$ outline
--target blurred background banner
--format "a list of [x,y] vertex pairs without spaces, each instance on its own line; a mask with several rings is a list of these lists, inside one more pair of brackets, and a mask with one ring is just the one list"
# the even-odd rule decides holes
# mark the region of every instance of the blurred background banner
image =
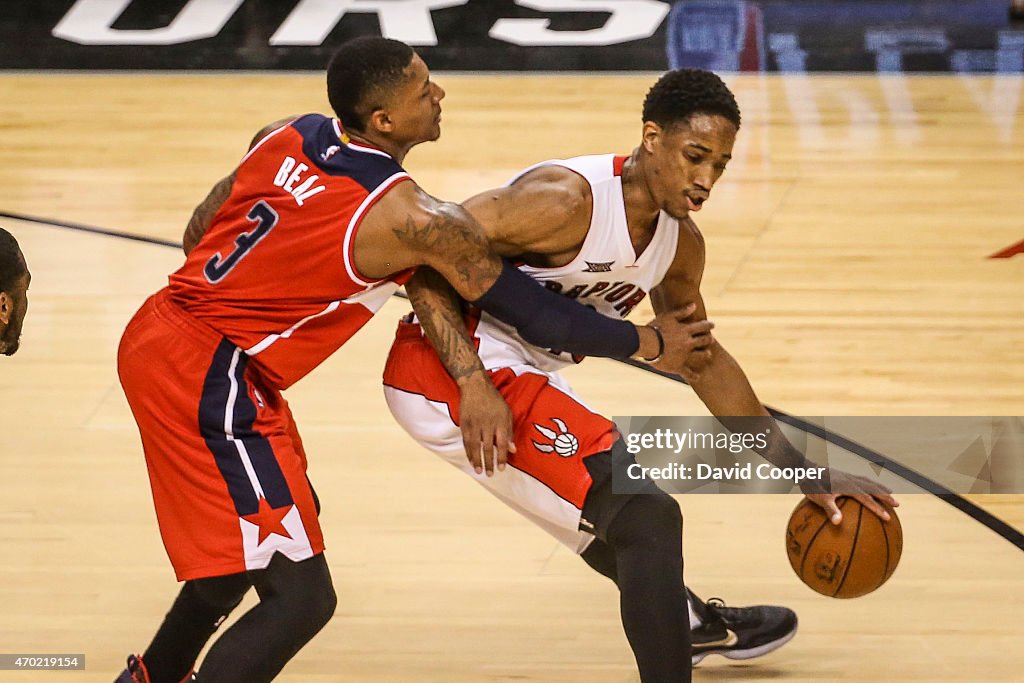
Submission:
[[841,437],[838,442],[823,440],[813,429],[799,428],[783,423],[772,426],[761,418],[728,418],[729,430],[711,416],[614,417],[629,452],[636,458],[636,466],[626,461],[615,468],[613,483],[617,491],[643,491],[648,481],[671,493],[798,493],[800,479],[822,479],[823,471],[783,471],[772,466],[755,451],[767,443],[766,430],[781,428],[792,444],[815,466],[838,469],[874,480],[899,493],[939,492],[939,488],[960,494],[1024,493],[1024,417],[815,417],[785,418],[788,423],[813,425]]
[[722,71],[898,71],[1021,72],[1024,50],[1024,24],[1010,21],[1009,3],[1002,0],[922,0],[903,2],[872,0],[827,1],[799,0],[770,0],[752,3],[741,0],[692,0],[674,3],[668,22],[668,54],[671,67],[696,66]]
[[0,19],[0,69],[322,69],[337,45],[357,35],[381,34],[415,45],[433,69],[461,71],[658,71],[681,66],[696,66],[723,71],[902,71],[1013,72],[1024,71],[1024,23],[1011,21],[1008,0],[838,0],[686,0],[668,3],[657,0],[9,0]]

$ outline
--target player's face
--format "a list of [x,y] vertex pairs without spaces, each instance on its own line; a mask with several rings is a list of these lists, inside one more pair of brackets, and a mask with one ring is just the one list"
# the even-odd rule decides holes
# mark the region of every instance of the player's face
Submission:
[[26,269],[26,274],[19,278],[11,292],[0,292],[0,353],[9,356],[13,355],[19,348],[23,322],[28,309],[28,300],[27,291],[32,277]]
[[730,160],[737,132],[736,125],[720,115],[696,114],[684,122],[673,125],[666,129],[653,122],[645,122],[643,145],[650,154],[650,166],[647,175],[650,190],[660,209],[677,219],[682,219],[692,211],[699,211]]
[[405,71],[406,79],[395,91],[388,108],[388,114],[394,126],[394,136],[411,144],[437,140],[440,135],[441,109],[440,102],[445,96],[445,91],[431,79],[429,70],[419,55],[414,54],[412,61]]

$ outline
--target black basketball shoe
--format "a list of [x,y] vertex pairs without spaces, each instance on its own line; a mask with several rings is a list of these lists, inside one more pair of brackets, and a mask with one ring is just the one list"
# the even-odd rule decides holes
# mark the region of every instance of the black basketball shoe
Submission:
[[776,650],[795,636],[798,624],[797,616],[791,609],[777,606],[729,607],[719,598],[711,598],[705,603],[690,591],[690,596],[694,603],[694,610],[702,619],[702,625],[691,631],[692,663],[696,665],[710,654],[718,654],[731,659],[743,660],[755,658]]

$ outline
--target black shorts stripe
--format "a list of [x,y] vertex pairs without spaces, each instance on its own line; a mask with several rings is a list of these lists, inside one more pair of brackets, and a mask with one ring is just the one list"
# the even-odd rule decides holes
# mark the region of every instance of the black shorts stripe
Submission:
[[[242,452],[247,453],[270,508],[278,508],[294,504],[292,496],[269,441],[253,428],[258,412],[249,394],[244,375],[249,358],[239,351],[235,369],[230,368],[238,348],[224,338],[216,350],[205,379],[199,409],[199,425],[201,433],[227,486],[239,516],[255,514],[259,511],[259,500],[243,464]],[[231,409],[231,436],[226,433],[225,418],[232,398],[232,377],[236,388]]]

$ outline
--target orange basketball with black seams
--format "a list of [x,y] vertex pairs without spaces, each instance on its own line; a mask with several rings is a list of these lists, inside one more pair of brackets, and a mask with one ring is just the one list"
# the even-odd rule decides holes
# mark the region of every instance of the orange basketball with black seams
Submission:
[[831,523],[823,510],[805,497],[794,510],[787,525],[786,538],[787,552],[791,565],[798,576],[805,584],[820,594],[837,598],[851,598],[863,596],[875,590],[887,581],[894,571],[901,557],[903,541],[901,525],[895,511],[888,505],[881,503],[890,515],[890,520],[885,522],[853,498],[839,497],[837,504],[843,514],[843,520],[838,526]]

